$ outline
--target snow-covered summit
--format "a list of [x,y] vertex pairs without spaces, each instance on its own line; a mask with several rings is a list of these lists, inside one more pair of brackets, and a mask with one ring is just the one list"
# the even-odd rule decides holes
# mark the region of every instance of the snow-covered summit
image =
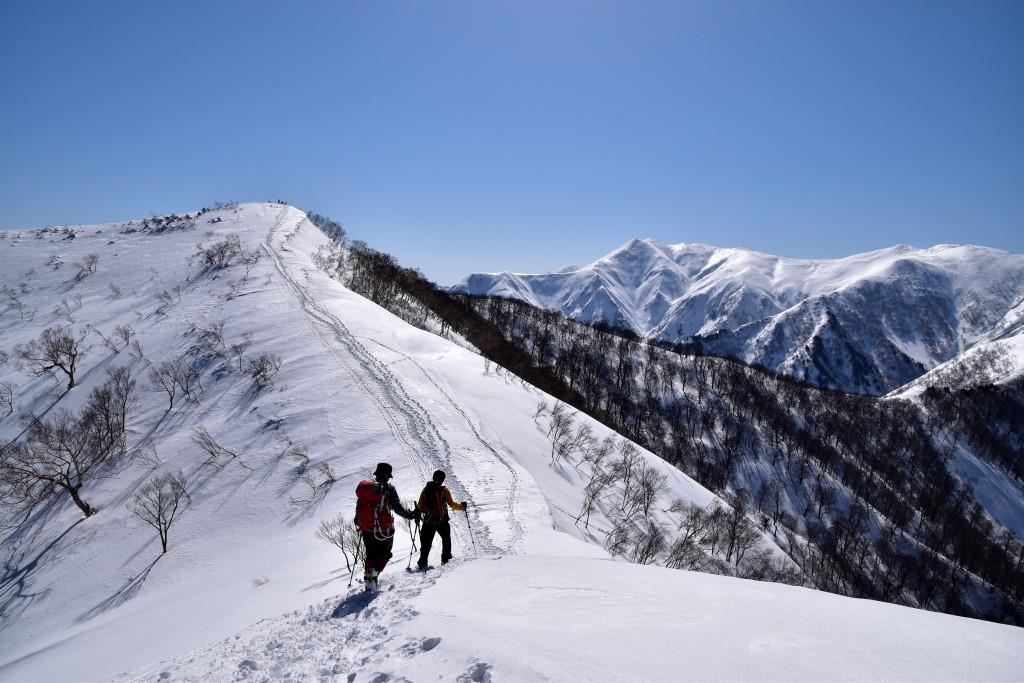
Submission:
[[452,289],[472,294],[520,298],[536,306],[557,310],[585,322],[602,322],[631,329],[641,335],[671,341],[696,341],[710,353],[735,356],[817,384],[858,392],[880,394],[898,387],[966,350],[990,333],[1024,296],[1024,255],[973,245],[938,245],[925,249],[901,245],[836,259],[795,259],[739,248],[721,248],[699,243],[668,244],[650,239],[634,239],[589,265],[570,272],[543,274],[472,274]]

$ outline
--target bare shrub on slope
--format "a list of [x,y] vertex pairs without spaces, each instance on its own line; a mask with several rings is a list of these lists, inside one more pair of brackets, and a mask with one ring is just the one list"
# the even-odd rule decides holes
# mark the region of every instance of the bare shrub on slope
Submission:
[[67,377],[67,390],[75,388],[77,367],[84,352],[83,343],[87,333],[82,333],[76,336],[69,327],[45,328],[39,338],[16,348],[17,355],[26,363],[28,371],[34,376],[45,376],[57,369]]
[[183,503],[190,501],[187,491],[187,483],[183,474],[179,473],[177,475],[167,474],[160,475],[149,481],[133,498],[128,505],[131,512],[157,531],[163,554],[167,552],[169,530],[173,524]]

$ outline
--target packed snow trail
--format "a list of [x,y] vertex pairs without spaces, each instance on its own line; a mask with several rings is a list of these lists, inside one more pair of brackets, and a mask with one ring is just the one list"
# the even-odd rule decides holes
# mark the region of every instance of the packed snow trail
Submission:
[[466,425],[482,448],[487,452],[508,471],[509,477],[507,484],[507,523],[512,532],[510,537],[504,547],[508,553],[517,553],[524,534],[523,527],[516,514],[516,508],[518,504],[519,474],[510,456],[500,454],[497,447],[481,435],[479,427],[465,411],[439,383],[433,375],[411,356],[375,340],[369,340],[398,355],[416,367],[419,371],[445,400],[451,408]]
[[[309,325],[325,348],[376,403],[382,417],[386,421],[422,480],[428,479],[434,469],[443,469],[448,474],[446,484],[458,499],[474,500],[472,492],[462,481],[459,467],[453,467],[452,447],[438,429],[430,414],[419,401],[411,397],[399,379],[353,335],[342,321],[310,296],[307,288],[300,285],[281,252],[291,252],[288,242],[303,226],[314,227],[303,217],[287,230],[284,219],[290,211],[284,209],[267,234],[264,245],[284,283],[288,286],[301,308]],[[514,535],[504,549],[513,552],[523,532],[515,511],[517,475],[514,467],[483,439],[467,415],[423,368],[406,354],[401,355],[412,361],[468,425],[486,452],[511,473],[507,510],[507,518]],[[476,552],[486,555],[501,552],[492,542],[489,526],[482,524],[477,507],[472,505],[467,513],[477,518],[474,537]],[[471,544],[461,526],[453,524],[453,536],[465,550]]]

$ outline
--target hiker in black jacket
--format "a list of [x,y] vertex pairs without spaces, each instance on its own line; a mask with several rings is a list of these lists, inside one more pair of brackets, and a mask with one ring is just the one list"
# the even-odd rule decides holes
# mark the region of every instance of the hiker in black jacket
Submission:
[[451,535],[448,508],[459,511],[465,510],[468,504],[465,500],[460,503],[453,500],[451,492],[443,483],[446,475],[444,471],[438,470],[433,473],[432,480],[427,482],[419,498],[417,506],[422,515],[422,526],[420,534],[421,550],[417,566],[422,570],[427,568],[429,554],[435,532],[440,535],[442,542],[441,564],[445,564],[452,558],[451,547]]

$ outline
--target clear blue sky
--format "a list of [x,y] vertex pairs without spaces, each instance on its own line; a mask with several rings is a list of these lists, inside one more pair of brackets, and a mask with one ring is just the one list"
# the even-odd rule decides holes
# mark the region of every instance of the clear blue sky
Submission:
[[971,242],[1024,252],[1024,2],[867,0],[646,2],[242,2],[1,0],[0,22],[0,227],[110,221],[200,207],[216,200],[285,200],[338,218],[351,233],[446,284],[476,270],[541,271],[592,260],[634,236],[748,247],[799,257],[830,257],[901,243]]

